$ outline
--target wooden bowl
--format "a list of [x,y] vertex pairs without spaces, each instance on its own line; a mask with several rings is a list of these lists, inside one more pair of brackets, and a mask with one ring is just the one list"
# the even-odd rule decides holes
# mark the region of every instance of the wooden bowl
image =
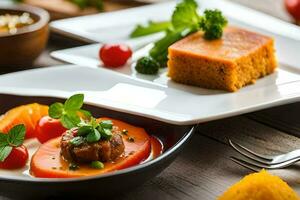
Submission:
[[0,33],[0,71],[6,71],[14,68],[21,67],[25,67],[31,65],[35,59],[39,56],[45,47],[48,39],[48,28],[49,16],[48,12],[40,8],[35,7],[26,5],[6,5],[0,7],[0,15],[7,14],[15,14],[20,15],[26,12],[34,19],[35,23],[17,29],[17,31],[15,34],[5,33]]

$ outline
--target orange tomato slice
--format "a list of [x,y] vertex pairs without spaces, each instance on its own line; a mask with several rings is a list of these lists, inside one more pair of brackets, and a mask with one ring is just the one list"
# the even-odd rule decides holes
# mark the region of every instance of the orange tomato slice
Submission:
[[[121,121],[116,120],[107,118],[102,118],[99,120],[112,120],[113,124],[121,130],[125,129],[128,130],[128,136],[124,136],[123,139],[125,147],[125,154],[113,162],[106,162],[103,169],[92,169],[89,165],[83,164],[79,166],[79,169],[75,170],[70,170],[69,165],[70,163],[61,158],[60,151],[60,137],[50,140],[42,145],[33,156],[31,160],[31,165],[30,170],[32,175],[36,177],[43,178],[66,178],[88,176],[97,175],[118,170],[130,167],[140,163],[148,157],[150,153],[151,147],[151,140],[150,136],[146,133],[144,129],[130,125]],[[130,136],[134,138],[134,142],[131,142],[126,139]]]
[[12,109],[8,111],[3,115],[0,118],[0,131],[6,133],[14,126],[20,124],[24,124],[26,128],[26,138],[30,138],[34,137],[35,127],[40,118],[44,116],[48,115],[48,106],[39,104],[37,103],[32,103],[34,104],[23,105]]

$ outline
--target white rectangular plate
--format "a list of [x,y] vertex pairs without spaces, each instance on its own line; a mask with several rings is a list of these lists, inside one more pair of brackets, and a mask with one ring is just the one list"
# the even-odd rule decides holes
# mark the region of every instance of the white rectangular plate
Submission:
[[180,125],[193,124],[241,114],[273,106],[294,102],[300,100],[300,75],[283,69],[279,70],[275,73],[262,79],[258,80],[256,84],[245,87],[235,93],[230,93],[222,91],[212,90],[178,84],[170,81],[162,74],[160,80],[154,82],[119,74],[113,71],[102,68],[92,68],[70,65],[64,66],[53,67],[24,71],[0,76],[0,93],[47,96],[62,97],[66,97],[78,92],[83,92],[86,97],[86,102],[96,105],[116,110],[144,116],[171,123]]
[[[52,30],[58,33],[71,37],[94,43],[125,43],[130,45],[133,49],[137,49],[156,40],[162,36],[162,34],[156,34],[152,36],[145,37],[134,39],[130,39],[128,36],[135,26],[140,23],[145,23],[150,20],[157,21],[169,20],[176,4],[177,3],[173,1],[117,11],[113,12],[66,19],[55,21],[50,24]],[[215,8],[220,9],[229,20],[230,24],[246,28],[254,31],[273,36],[276,40],[276,46],[278,57],[281,63],[292,66],[300,65],[300,58],[299,54],[300,44],[300,28],[297,26],[268,15],[240,5],[224,0],[197,0],[201,8],[200,12],[207,8]]]
[[[300,30],[289,24],[268,16],[222,0],[213,0],[205,1],[200,1],[202,8],[219,8],[228,16],[230,23],[273,36],[276,41],[277,55],[281,64],[279,70],[274,74],[258,80],[256,84],[245,87],[235,93],[231,93],[215,90],[211,90],[174,83],[166,75],[165,70],[161,70],[158,76],[151,76],[136,74],[132,64],[141,56],[146,54],[148,46],[135,51],[131,62],[126,66],[114,70],[110,70],[102,67],[97,55],[100,44],[95,44],[61,51],[53,52],[53,57],[86,67],[70,66],[34,70],[7,75],[0,77],[0,92],[16,92],[26,94],[32,94],[56,96],[66,96],[82,90],[86,95],[87,102],[101,106],[149,117],[175,124],[193,124],[240,114],[286,103],[294,102],[300,99],[300,58],[298,50],[300,49]],[[94,41],[126,42],[136,50],[142,44],[148,44],[150,40],[143,38],[138,42],[128,39],[128,34],[137,23],[144,22],[151,19],[158,21],[167,19],[174,8],[175,3],[171,2],[115,12],[58,21],[51,25],[58,30],[63,30],[74,35],[86,38],[96,37]],[[80,32],[75,33],[75,29]]]

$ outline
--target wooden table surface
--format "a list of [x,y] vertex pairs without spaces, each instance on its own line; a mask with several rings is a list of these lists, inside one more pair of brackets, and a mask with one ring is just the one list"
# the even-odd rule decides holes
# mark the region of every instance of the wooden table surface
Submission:
[[[300,147],[300,102],[288,105],[282,106],[244,115],[201,124],[189,143],[177,159],[166,169],[158,176],[125,195],[120,195],[115,199],[130,200],[139,199],[151,200],[154,198],[158,200],[178,199],[183,200],[211,200],[222,194],[227,188],[247,174],[252,172],[236,164],[230,160],[230,156],[239,156],[235,151],[231,149],[227,143],[227,138],[230,138],[259,152],[272,154],[286,152]],[[48,47],[31,68],[42,67],[65,64],[50,58],[49,53],[54,50],[83,45],[84,44],[52,35]],[[286,181],[300,194],[300,165],[297,164],[285,169],[271,171],[272,174],[278,175]],[[3,70],[2,73],[7,73]]]

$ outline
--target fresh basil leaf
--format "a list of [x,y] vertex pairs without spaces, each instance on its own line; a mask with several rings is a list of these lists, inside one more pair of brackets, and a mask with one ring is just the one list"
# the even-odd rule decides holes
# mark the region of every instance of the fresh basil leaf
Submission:
[[9,144],[13,146],[18,146],[22,145],[25,137],[26,131],[26,129],[24,125],[22,124],[20,124],[15,126],[11,129],[10,130],[8,134],[8,139],[7,139]]
[[82,106],[83,105],[84,95],[82,94],[76,94],[67,99],[64,105],[65,112],[66,111],[75,110],[79,110]]
[[74,146],[78,146],[84,143],[85,141],[83,137],[75,137],[70,140],[70,144]]
[[64,109],[64,105],[62,103],[56,102],[58,103],[51,104],[49,108],[49,111],[48,112],[50,117],[56,119],[58,119],[62,117]]
[[7,146],[8,144],[8,134],[0,133],[0,147]]
[[102,136],[106,139],[108,140],[111,139],[112,135],[112,133],[110,129],[103,129],[105,130],[101,133],[101,137]]
[[100,140],[101,136],[98,130],[94,129],[93,130],[93,131],[88,134],[86,138],[87,142],[91,143],[96,142]]
[[92,117],[89,123],[93,128],[97,128],[99,125],[99,124],[96,119]]
[[76,127],[76,123],[73,123],[72,119],[68,116],[67,115],[63,115],[60,120],[60,121],[65,128],[70,129]]
[[105,129],[112,129],[113,128],[113,124],[111,120],[104,120],[100,122],[101,127]]
[[69,111],[65,114],[70,118],[68,119],[72,120],[73,124],[75,124],[77,127],[77,123],[78,125],[81,121],[80,117],[78,116],[76,111]]
[[81,136],[85,136],[91,132],[93,131],[93,127],[89,126],[81,126],[83,127],[79,127],[77,134],[77,135]]
[[82,120],[76,125],[79,127],[86,126],[90,126],[90,124],[83,120]]
[[9,146],[2,146],[4,147],[0,147],[0,162],[6,161],[5,160],[9,155],[11,152],[13,147]]

